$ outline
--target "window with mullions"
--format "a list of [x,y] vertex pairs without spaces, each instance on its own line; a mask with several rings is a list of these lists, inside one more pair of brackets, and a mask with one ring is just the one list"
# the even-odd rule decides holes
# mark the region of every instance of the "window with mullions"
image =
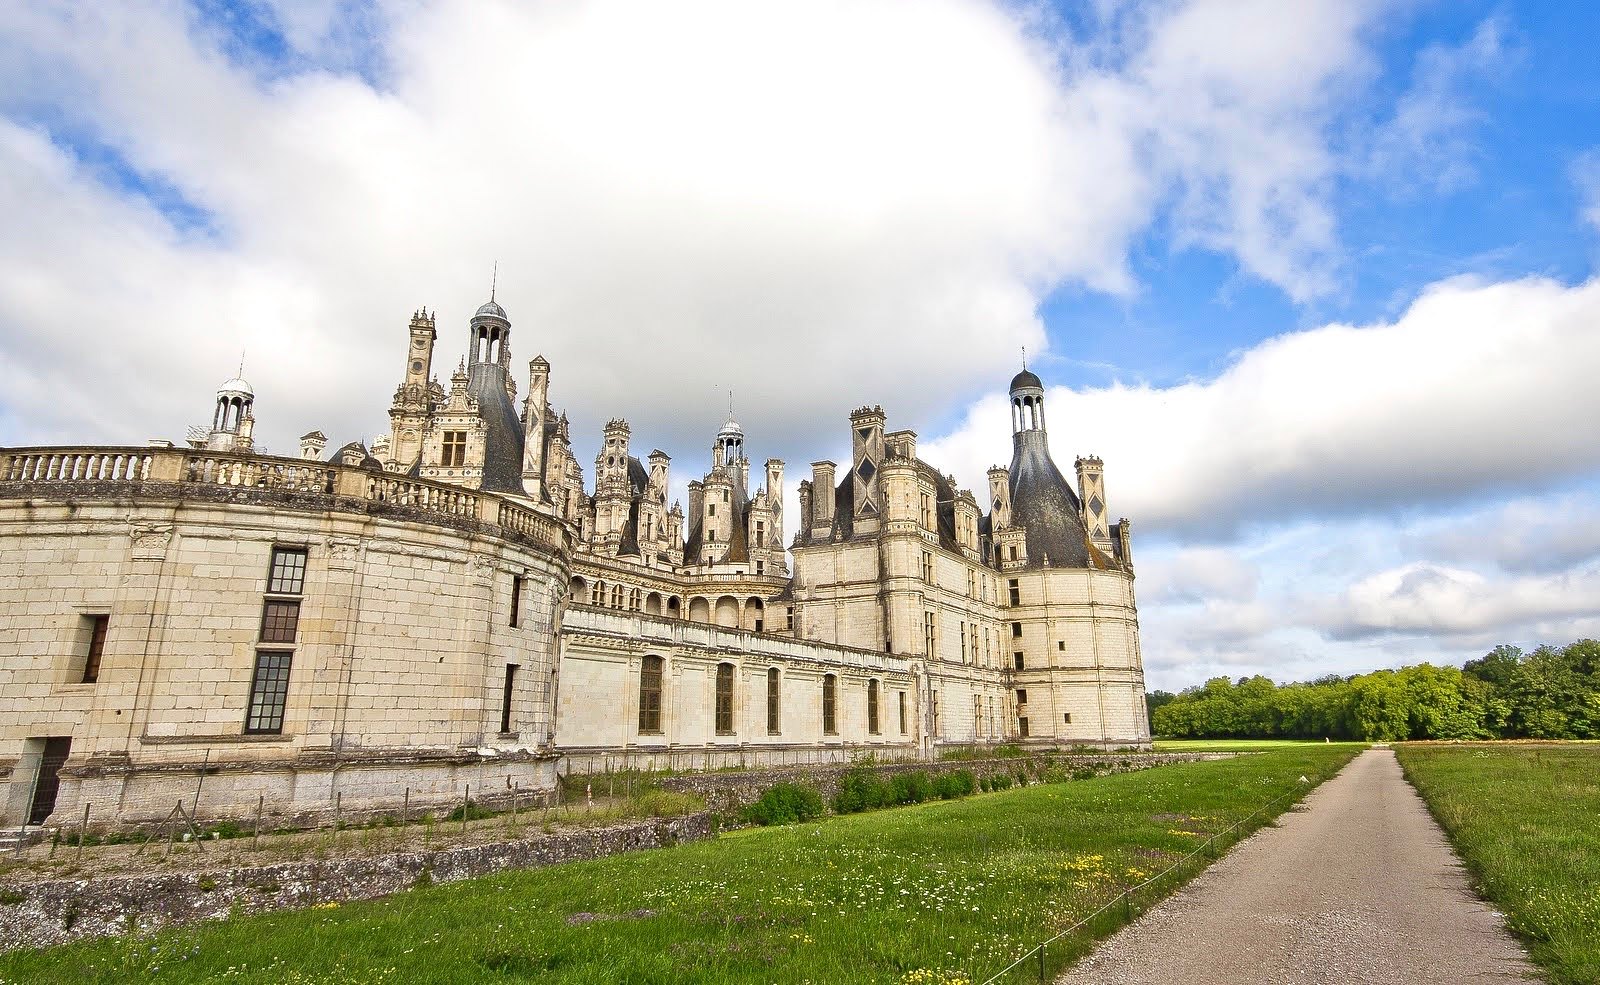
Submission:
[[273,734],[282,733],[292,655],[291,651],[257,651],[250,692],[245,732],[253,734]]
[[830,735],[837,734],[836,705],[836,698],[837,680],[835,675],[827,674],[823,678],[822,701],[823,733]]
[[267,594],[299,595],[303,593],[307,554],[306,549],[275,547],[272,552]]
[[734,730],[733,688],[734,670],[733,664],[723,663],[718,665],[715,686],[715,726],[717,735],[732,735]]
[[875,735],[880,733],[879,722],[879,683],[875,680],[868,680],[868,705],[867,709],[868,715],[868,733]]
[[260,638],[262,643],[294,643],[296,639],[300,604],[299,600],[269,599],[264,601]]
[[780,733],[780,710],[781,706],[780,695],[780,673],[779,668],[769,668],[767,675],[767,728],[768,734],[776,735]]
[[643,658],[640,675],[639,720],[639,732],[644,733],[661,733],[661,709],[663,660],[660,656],[648,655]]

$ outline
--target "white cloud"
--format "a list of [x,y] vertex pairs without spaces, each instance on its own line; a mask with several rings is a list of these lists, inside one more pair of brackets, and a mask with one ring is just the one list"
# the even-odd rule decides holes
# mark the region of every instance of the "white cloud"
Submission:
[[1600,497],[1590,493],[1571,493],[1544,497],[1523,497],[1460,515],[1429,522],[1405,538],[1408,549],[1425,558],[1452,563],[1487,563],[1512,573],[1552,573],[1600,556]]
[[1337,601],[1329,614],[1330,635],[1337,639],[1385,634],[1456,636],[1502,631],[1538,622],[1564,618],[1595,616],[1600,595],[1600,567],[1585,567],[1554,574],[1493,578],[1468,570],[1418,562],[1370,576],[1352,585]]
[[[325,0],[280,0],[255,9],[276,22],[295,55],[264,73],[182,5],[12,6],[0,14],[0,104],[9,121],[0,172],[13,222],[0,229],[0,258],[12,272],[0,302],[1,441],[143,439],[205,416],[211,388],[247,347],[264,438],[282,449],[313,425],[337,436],[381,431],[405,319],[421,303],[443,318],[440,363],[450,362],[495,259],[519,359],[541,352],[554,363],[553,399],[571,408],[581,440],[606,416],[628,415],[645,442],[697,447],[717,422],[720,387],[735,385],[753,442],[787,452],[866,399],[918,417],[1006,372],[1018,345],[1044,347],[1038,300],[1063,281],[1127,292],[1127,247],[1175,195],[1181,233],[1299,296],[1322,287],[1337,252],[1324,185],[1326,118],[1344,94],[1334,84],[1365,58],[1359,35],[1372,4],[1198,2],[1137,8],[1112,57],[1097,43],[1060,46],[1005,9],[967,0],[900,3],[480,4],[470,9],[403,2],[375,11]],[[176,230],[135,193],[157,184],[204,215],[199,231]],[[83,146],[115,152],[108,167],[77,161]],[[342,69],[379,60],[376,86]]]
[[1417,55],[1410,86],[1397,101],[1392,117],[1376,130],[1367,170],[1405,185],[1426,185],[1441,191],[1449,191],[1470,183],[1476,176],[1473,128],[1485,118],[1473,105],[1468,92],[1473,84],[1500,71],[1513,53],[1506,40],[1507,29],[1499,18],[1489,18],[1479,23],[1470,37],[1458,45],[1431,44]]
[[[1104,457],[1112,512],[1133,518],[1135,531],[1229,537],[1243,525],[1303,516],[1376,513],[1538,485],[1591,472],[1600,464],[1600,432],[1577,423],[1600,418],[1600,388],[1593,385],[1600,358],[1600,280],[1571,287],[1540,278],[1490,285],[1461,278],[1432,286],[1394,322],[1363,326],[1331,325],[1270,339],[1244,353],[1217,378],[1165,388],[1120,385],[1080,392],[1054,387],[1046,399],[1054,446],[1061,461],[1089,451]],[[927,457],[953,468],[966,483],[981,483],[984,468],[1002,456],[1009,425],[1006,400],[995,394],[976,403],[955,433],[925,443]]]
[[1574,159],[1569,168],[1569,173],[1580,198],[1580,214],[1584,222],[1591,226],[1596,232],[1600,232],[1600,148],[1591,148]]

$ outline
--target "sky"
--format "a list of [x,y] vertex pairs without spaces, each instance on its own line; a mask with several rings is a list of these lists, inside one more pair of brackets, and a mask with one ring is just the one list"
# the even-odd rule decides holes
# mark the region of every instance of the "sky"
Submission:
[[0,445],[139,443],[209,421],[215,388],[240,367],[256,389],[257,441],[285,455],[313,428],[340,443],[383,433],[413,310],[437,312],[442,377],[465,351],[467,319],[491,288],[511,315],[514,365],[544,354],[581,463],[591,461],[607,418],[629,419],[636,453],[671,453],[676,489],[704,472],[731,395],[753,459],[786,459],[789,508],[811,460],[848,458],[849,410],[878,403],[894,428],[917,430],[921,456],[981,493],[986,467],[1011,458],[1005,388],[1023,358],[1046,381],[1051,448],[1066,473],[1078,454],[1101,456],[1112,514],[1131,519],[1147,685],[1173,691],[1218,675],[1303,680],[1600,634],[1600,62],[1600,5],[1544,0],[1093,0],[1027,3],[934,0],[431,3],[426,0],[266,0],[81,4],[0,4],[0,407]]

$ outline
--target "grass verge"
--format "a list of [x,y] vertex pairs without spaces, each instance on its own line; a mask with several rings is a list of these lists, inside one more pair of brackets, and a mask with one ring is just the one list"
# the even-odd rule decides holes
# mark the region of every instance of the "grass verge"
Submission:
[[[537,980],[543,983],[927,982],[953,985],[983,978],[1218,832],[1268,802],[1333,775],[1357,749],[1309,743],[1235,760],[1177,765],[1077,782],[1045,785],[787,827],[744,831],[713,841],[430,887],[379,900],[331,908],[239,918],[144,938],[109,940],[0,956],[0,982],[356,982],[401,981],[458,982]],[[1059,970],[1082,949],[1052,949],[1048,964]],[[1115,921],[1094,927],[1100,935],[1114,930]]]
[[[1329,744],[1318,740],[1282,739],[1158,739],[1153,742],[1154,751],[1160,753],[1207,752],[1242,752],[1265,751],[1301,746]],[[1366,743],[1356,743],[1357,748],[1365,748]],[[1330,743],[1336,746],[1348,743]]]
[[1527,943],[1531,957],[1548,972],[1556,985],[1600,982],[1600,746],[1571,744],[1508,744],[1436,745],[1407,743],[1396,748],[1400,764],[1458,850],[1483,895],[1505,913],[1509,928]]

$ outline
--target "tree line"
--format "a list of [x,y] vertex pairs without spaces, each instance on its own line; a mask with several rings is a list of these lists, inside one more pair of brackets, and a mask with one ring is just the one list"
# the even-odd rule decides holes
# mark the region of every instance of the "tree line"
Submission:
[[1600,738],[1600,642],[1585,639],[1563,647],[1541,646],[1529,652],[1504,644],[1459,668],[1425,664],[1346,677],[1331,675],[1313,681],[1280,686],[1262,675],[1238,680],[1217,677],[1177,694],[1155,690],[1147,695],[1153,735],[1190,738],[1326,738],[1368,741],[1513,738],[1565,739]]

